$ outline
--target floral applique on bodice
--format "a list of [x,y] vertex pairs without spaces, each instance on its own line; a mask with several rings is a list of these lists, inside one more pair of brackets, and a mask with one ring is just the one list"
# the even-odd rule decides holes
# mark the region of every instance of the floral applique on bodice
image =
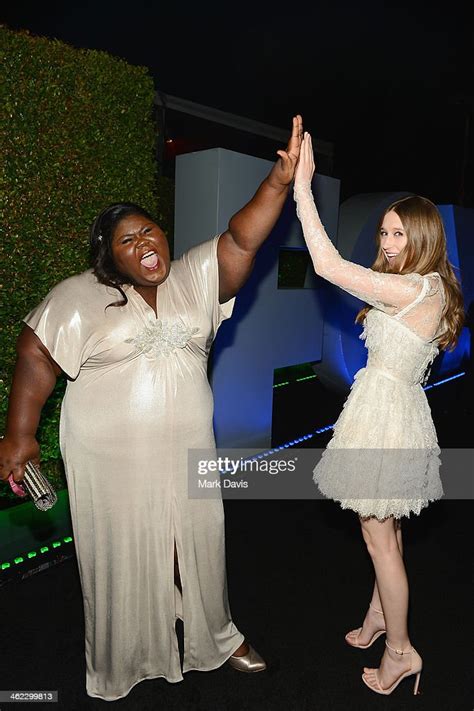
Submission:
[[125,342],[135,345],[137,352],[144,354],[149,357],[168,356],[178,348],[184,348],[195,333],[199,330],[197,327],[191,328],[178,321],[174,322],[170,322],[157,319],[148,323],[135,337],[128,338]]

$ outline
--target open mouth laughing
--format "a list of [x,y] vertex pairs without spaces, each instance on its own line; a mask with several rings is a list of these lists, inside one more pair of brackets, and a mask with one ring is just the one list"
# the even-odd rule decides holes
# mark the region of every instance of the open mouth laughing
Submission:
[[144,253],[140,260],[142,266],[149,271],[154,271],[158,268],[160,260],[158,254],[153,250],[149,250]]

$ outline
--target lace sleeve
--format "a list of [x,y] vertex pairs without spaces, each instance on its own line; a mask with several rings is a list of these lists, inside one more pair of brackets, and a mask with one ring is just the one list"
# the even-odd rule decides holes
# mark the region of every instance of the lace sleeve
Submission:
[[402,275],[377,272],[346,260],[341,256],[328,237],[320,220],[309,184],[295,186],[294,193],[297,209],[297,214],[301,222],[304,236],[316,273],[356,297],[379,309],[384,310],[388,307],[404,308],[422,296],[428,286],[422,276],[416,273]]

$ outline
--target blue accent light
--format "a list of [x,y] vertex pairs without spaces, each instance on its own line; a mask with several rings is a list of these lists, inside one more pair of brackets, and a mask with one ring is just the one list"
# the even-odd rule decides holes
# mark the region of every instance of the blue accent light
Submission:
[[[266,451],[257,456],[267,456],[285,448],[289,448],[301,442],[301,441],[313,438],[315,434],[320,434],[334,428],[334,424],[331,424],[316,430],[312,433],[307,434],[274,448],[274,449]],[[427,390],[449,382],[465,375],[464,371],[424,387],[423,390]]]
[[425,391],[434,387],[441,385],[458,378],[465,375],[465,372],[461,372],[437,382],[426,386],[422,389],[425,390]]

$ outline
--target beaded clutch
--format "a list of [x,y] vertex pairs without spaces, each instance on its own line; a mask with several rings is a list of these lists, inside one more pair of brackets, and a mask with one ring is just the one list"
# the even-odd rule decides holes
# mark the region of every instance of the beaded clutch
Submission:
[[15,494],[24,497],[29,494],[38,509],[44,511],[50,509],[57,501],[57,496],[55,491],[49,482],[35,465],[29,460],[25,466],[25,472],[24,477],[21,483],[15,482],[11,473],[8,479],[11,487]]

